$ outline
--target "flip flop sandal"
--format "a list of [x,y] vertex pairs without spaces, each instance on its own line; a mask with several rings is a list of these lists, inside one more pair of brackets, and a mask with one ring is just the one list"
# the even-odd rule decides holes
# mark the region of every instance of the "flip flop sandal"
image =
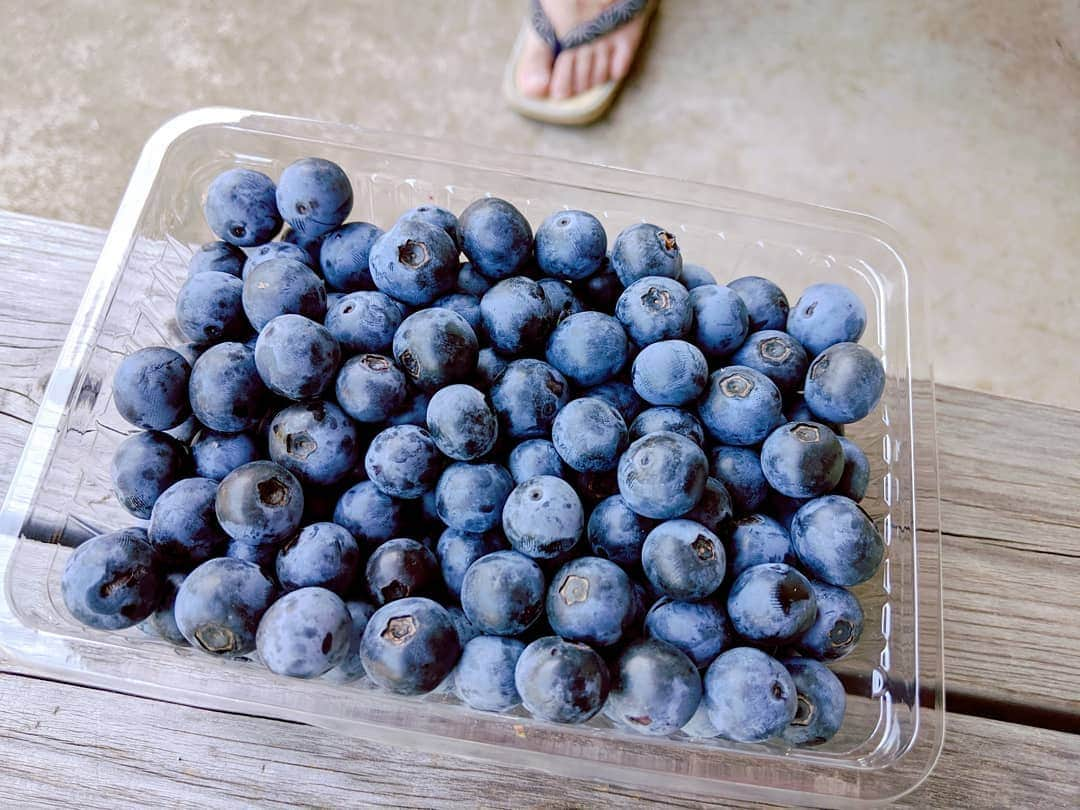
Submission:
[[557,37],[551,24],[538,0],[531,0],[531,13],[521,29],[504,72],[503,92],[509,105],[521,115],[547,123],[575,126],[589,124],[601,117],[612,104],[622,84],[622,80],[611,80],[591,88],[583,93],[560,100],[526,96],[518,89],[516,80],[517,70],[530,29],[536,32],[551,48],[555,57],[562,51],[582,46],[607,34],[640,15],[648,19],[656,9],[659,0],[617,0],[594,18],[578,25],[561,38]]

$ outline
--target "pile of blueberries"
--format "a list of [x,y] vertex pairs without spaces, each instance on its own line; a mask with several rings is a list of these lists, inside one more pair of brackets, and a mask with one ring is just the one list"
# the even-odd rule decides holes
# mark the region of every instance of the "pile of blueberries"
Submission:
[[458,216],[433,204],[411,209],[387,231],[367,222],[346,223],[354,197],[346,172],[330,161],[309,157],[287,166],[278,182],[249,168],[225,171],[210,184],[203,211],[218,240],[196,250],[176,302],[176,323],[190,344],[139,349],[120,362],[113,385],[115,407],[139,432],[120,443],[111,466],[116,497],[144,525],[95,536],[73,551],[62,577],[63,598],[73,617],[105,631],[133,626],[220,657],[256,656],[274,673],[299,678],[366,679],[397,694],[418,695],[447,683],[473,709],[500,712],[523,707],[538,719],[583,723],[602,711],[617,726],[648,735],[684,734],[752,742],[780,736],[792,745],[819,744],[838,732],[845,710],[845,688],[824,664],[850,654],[862,633],[863,613],[849,588],[873,576],[883,556],[883,539],[861,506],[870,466],[842,427],[870,414],[885,388],[883,365],[859,343],[866,311],[852,291],[837,284],[814,284],[793,305],[773,282],[751,275],[720,286],[703,267],[685,264],[674,234],[649,223],[633,224],[609,243],[600,220],[581,210],[557,210],[535,230],[512,204],[492,196],[476,200]]

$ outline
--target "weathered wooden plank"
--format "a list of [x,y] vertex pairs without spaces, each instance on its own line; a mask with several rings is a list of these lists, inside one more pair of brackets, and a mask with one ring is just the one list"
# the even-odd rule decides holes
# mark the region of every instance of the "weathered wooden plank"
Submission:
[[940,469],[947,690],[968,700],[1001,702],[1019,707],[1017,717],[1024,718],[1024,707],[1033,706],[1065,716],[1057,724],[1080,729],[1080,686],[1074,675],[1080,668],[1080,593],[1075,584],[1080,581],[1080,454],[1073,450],[1080,438],[1080,411],[1072,411],[939,386],[936,394]]
[[[443,807],[587,807],[602,808],[695,807],[697,802],[664,793],[642,792],[447,756],[410,752],[301,725],[267,719],[214,712],[13,675],[0,675],[0,761],[4,762],[4,778],[0,780],[0,806],[124,807],[131,806],[214,808],[259,805]],[[1075,807],[1080,798],[1080,736],[961,716],[951,717],[943,757],[927,782],[899,804],[906,807]]]
[[[1072,674],[1080,669],[1080,624],[1062,619],[1080,611],[1080,502],[1080,455],[1069,450],[1080,442],[1080,413],[941,386],[936,391],[944,547],[947,682],[950,693],[963,698],[969,711],[973,700],[1039,708],[1080,722],[1080,688]],[[104,235],[101,231],[0,212],[0,490],[5,489],[57,352]],[[933,460],[922,456],[918,463],[924,467]]]

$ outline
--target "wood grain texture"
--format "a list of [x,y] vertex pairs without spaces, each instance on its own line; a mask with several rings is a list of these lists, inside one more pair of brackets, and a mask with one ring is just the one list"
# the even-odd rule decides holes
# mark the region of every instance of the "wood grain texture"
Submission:
[[[698,801],[485,764],[475,760],[410,752],[301,725],[262,718],[221,713],[11,675],[0,675],[0,761],[6,763],[0,789],[1,806],[158,807],[222,808],[253,805],[363,807],[484,808],[579,807],[603,808],[698,807]],[[1080,798],[1080,736],[960,716],[952,718],[941,762],[926,783],[900,802],[900,807],[1075,807]],[[726,803],[722,806],[752,807],[760,804]]]
[[1080,632],[1080,470],[1080,413],[939,386],[937,400],[943,560],[947,691],[974,700],[998,701],[1020,707],[1035,706],[1064,716],[1063,726],[1080,729]]

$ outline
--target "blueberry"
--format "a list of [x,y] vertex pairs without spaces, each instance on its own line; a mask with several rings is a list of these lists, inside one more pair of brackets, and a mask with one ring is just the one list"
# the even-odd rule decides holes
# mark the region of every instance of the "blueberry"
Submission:
[[546,363],[533,359],[513,360],[493,383],[491,394],[491,401],[499,420],[502,433],[512,439],[542,437],[549,433],[557,412],[569,401],[569,385],[561,373]]
[[431,391],[454,382],[464,382],[472,375],[476,367],[479,349],[476,334],[466,320],[453,311],[440,308],[419,311],[406,317],[396,332],[393,341],[393,356],[410,380],[423,390]]
[[758,452],[752,449],[741,447],[715,446],[709,452],[711,475],[723,484],[731,497],[735,513],[747,513],[758,509],[765,501],[769,488],[762,472]]
[[365,576],[368,589],[377,604],[383,605],[393,601],[417,596],[432,590],[440,581],[440,570],[438,562],[434,555],[426,546],[415,540],[407,538],[395,538],[384,543],[374,550],[366,565]]
[[300,678],[313,678],[324,674],[345,660],[349,647],[352,618],[345,604],[337,594],[320,587],[305,587],[282,596],[264,614],[259,624],[256,637],[256,646],[262,661],[275,674]]
[[544,292],[550,310],[553,314],[553,327],[569,316],[583,311],[582,305],[575,295],[573,290],[566,282],[551,278],[542,278],[537,283]]
[[789,314],[789,303],[782,289],[767,279],[757,276],[745,276],[729,282],[727,286],[738,294],[744,303],[748,313],[750,333],[764,330],[786,330]]
[[817,607],[817,611],[814,621],[795,643],[799,651],[805,655],[821,660],[832,661],[841,659],[853,651],[863,633],[864,615],[858,598],[846,589],[811,579],[811,586]]
[[576,281],[587,278],[601,269],[605,262],[607,246],[606,232],[598,219],[591,214],[578,210],[556,211],[546,219],[536,231],[535,244],[536,261],[542,272],[551,277]]
[[596,557],[581,557],[565,564],[552,579],[546,595],[547,617],[555,633],[566,640],[606,646],[618,643],[633,622],[637,608],[628,575],[614,562]]
[[477,636],[465,645],[455,671],[454,687],[459,699],[472,708],[483,711],[501,712],[509,710],[521,702],[514,680],[516,664],[526,645],[519,640],[496,636]]
[[251,433],[223,433],[204,427],[194,437],[190,449],[196,475],[215,481],[219,481],[235,468],[259,458],[260,450]]
[[608,559],[624,567],[633,568],[640,564],[642,546],[649,531],[655,526],[655,522],[636,514],[620,495],[612,495],[599,502],[590,515],[587,530],[589,544],[594,554],[601,558]]
[[224,556],[255,564],[266,576],[272,580],[276,577],[276,560],[278,552],[277,546],[272,544],[252,545],[234,540],[230,540],[226,548]]
[[175,483],[189,474],[190,461],[186,447],[169,435],[156,431],[145,431],[128,437],[119,444],[112,459],[111,474],[114,493],[121,504],[126,510],[137,517],[149,519],[154,505],[162,493]]
[[255,364],[264,382],[272,392],[292,400],[302,400],[320,396],[332,381],[340,363],[341,353],[337,341],[324,326],[300,315],[286,314],[274,318],[265,325],[258,337],[255,348]]
[[543,288],[536,281],[516,275],[499,282],[484,294],[480,302],[480,311],[485,332],[493,347],[501,353],[513,356],[522,354],[545,342],[555,322],[555,315],[550,306]]
[[843,496],[829,495],[808,502],[796,512],[790,527],[792,546],[804,569],[812,576],[833,585],[852,586],[867,580],[876,572],[884,555],[884,545],[880,533],[866,514],[855,502]]
[[347,293],[373,290],[375,286],[369,268],[369,256],[374,243],[384,232],[376,226],[366,222],[353,222],[341,226],[326,235],[320,246],[319,264],[327,285],[330,289]]
[[219,522],[228,535],[234,539],[253,545],[279,544],[298,530],[304,509],[304,494],[298,480],[282,466],[269,461],[255,461],[237,468],[227,475],[220,483],[216,501],[216,512]]
[[700,419],[713,438],[725,444],[741,446],[754,445],[762,441],[784,421],[781,395],[775,384],[765,375],[748,367],[735,365],[722,368],[711,375],[698,409]]
[[620,380],[612,380],[607,382],[585,389],[581,395],[602,399],[606,401],[617,409],[623,417],[625,423],[629,425],[635,421],[645,407],[645,404],[637,394],[630,383]]
[[539,718],[560,723],[584,723],[598,713],[603,706],[610,688],[610,677],[603,659],[587,645],[565,641],[554,635],[535,640],[525,648],[518,660],[515,672],[515,684],[524,706],[530,713]]
[[458,292],[454,292],[438,298],[432,305],[434,307],[448,309],[463,317],[477,336],[483,333],[483,322],[481,308],[481,301],[478,297]]
[[448,466],[439,479],[436,491],[436,507],[439,516],[446,525],[463,531],[482,532],[496,528],[500,522],[503,506],[514,486],[513,480],[508,472],[499,464],[458,462]]
[[753,368],[764,374],[774,382],[783,394],[788,395],[802,388],[809,360],[803,347],[791,336],[781,331],[764,330],[752,333],[731,358],[732,363]]
[[704,491],[708,472],[706,458],[700,447],[689,439],[671,432],[650,433],[635,441],[622,456],[618,466],[618,481],[620,493],[628,505],[640,515],[658,519],[672,518],[685,513],[696,505]]
[[460,593],[461,604],[468,619],[480,632],[495,635],[517,635],[529,628],[543,612],[545,581],[542,570],[535,561],[517,551],[497,550],[480,557],[468,567],[461,582]]
[[736,292],[723,285],[704,285],[689,292],[694,313],[693,342],[711,361],[727,357],[740,347],[746,339],[749,328],[749,318],[745,304]]
[[478,558],[508,547],[498,530],[480,533],[467,532],[452,528],[446,528],[442,533],[438,541],[436,550],[444,582],[451,595],[460,600],[461,587],[466,571]]
[[619,278],[613,270],[605,268],[575,286],[575,292],[587,309],[608,313],[613,313],[617,301],[624,288]]
[[244,263],[240,277],[245,281],[253,269],[263,263],[272,259],[289,259],[297,261],[315,269],[318,265],[314,264],[308,252],[298,245],[288,242],[269,242],[254,249],[248,254]]
[[364,676],[365,672],[360,653],[360,647],[363,633],[376,608],[367,602],[350,600],[344,603],[350,615],[350,626],[348,632],[348,645],[346,653],[341,661],[334,669],[327,673],[328,679],[337,683],[353,681]]
[[797,561],[791,548],[789,532],[778,521],[764,514],[749,514],[737,519],[733,526],[730,545],[731,557],[730,562],[732,575],[737,576],[750,567],[768,563],[782,563],[793,564]]
[[492,286],[492,281],[484,276],[469,262],[463,262],[460,266],[457,279],[457,291],[478,297],[482,297]]
[[177,324],[186,338],[198,343],[210,343],[241,336],[247,331],[248,325],[242,304],[243,282],[234,276],[224,273],[209,271],[189,277],[177,295],[175,310]]
[[257,245],[270,241],[280,229],[282,222],[275,203],[275,186],[272,180],[263,173],[248,169],[234,168],[221,173],[210,183],[203,209],[207,223],[215,234],[228,243],[243,247]]
[[434,442],[427,430],[411,425],[389,427],[376,435],[369,446],[365,456],[365,470],[370,480],[384,493],[397,498],[412,499],[421,497],[425,491],[434,488],[442,471],[442,460]]
[[783,563],[764,563],[744,569],[733,582],[727,598],[727,611],[733,626],[740,635],[754,643],[766,645],[777,645],[787,643],[802,634],[815,619],[817,607],[809,581],[793,567]]
[[176,427],[166,431],[172,437],[185,444],[189,444],[202,427],[198,420],[193,416],[189,416],[186,420]]
[[352,209],[353,201],[353,191],[347,176],[340,166],[328,160],[312,157],[308,157],[293,162],[283,170],[276,191],[276,204],[281,216],[297,234],[309,239],[328,233],[342,224]]
[[162,493],[155,503],[151,515],[148,531],[149,540],[162,560],[170,565],[187,570],[222,552],[229,539],[216,518],[215,505],[217,482],[203,478],[189,478],[177,482]]
[[542,475],[564,477],[566,469],[554,445],[546,439],[531,439],[521,443],[512,450],[508,459],[508,468],[516,485],[530,478]]
[[791,394],[785,398],[785,405],[784,412],[787,422],[811,421],[823,424],[831,430],[839,437],[844,435],[844,424],[824,420],[814,414],[810,409],[801,393],[797,394]]
[[494,197],[488,197],[475,200],[460,214],[458,227],[462,250],[475,268],[483,275],[494,280],[502,279],[515,274],[526,262],[531,254],[533,240],[531,227],[525,217],[510,202]]
[[318,322],[323,321],[326,311],[326,291],[322,280],[306,265],[294,259],[276,258],[265,261],[252,269],[243,283],[242,299],[244,312],[253,327],[260,331],[277,316],[288,314],[300,315]]
[[700,524],[686,519],[668,520],[654,528],[647,537],[642,550],[642,565],[648,581],[662,595],[684,600],[704,599],[717,590],[724,578],[726,563],[723,545],[715,534]]
[[706,702],[703,698],[691,719],[682,727],[681,731],[689,737],[696,740],[707,739],[712,739],[718,737],[718,732],[709,718]]
[[786,529],[790,532],[791,524],[795,514],[803,505],[809,502],[811,498],[795,498],[784,495],[770,488],[767,501],[770,514]]
[[357,543],[350,532],[337,524],[326,522],[317,522],[305,527],[280,548],[275,565],[277,579],[283,589],[289,591],[309,587],[325,588],[339,594],[344,594],[353,583],[359,563],[360,556]]
[[204,345],[193,342],[188,342],[174,348],[175,351],[182,356],[189,366],[193,366],[198,357],[209,347]]
[[365,352],[388,353],[391,349],[394,335],[402,320],[401,310],[391,298],[378,291],[363,291],[347,294],[328,309],[325,325],[340,345],[345,355]]
[[208,271],[221,272],[240,278],[246,259],[245,253],[236,246],[224,241],[214,241],[203,245],[193,253],[188,265],[189,276]]
[[618,299],[615,312],[630,338],[640,347],[661,341],[685,337],[690,330],[694,320],[689,291],[678,281],[660,276],[647,276],[628,286]]
[[431,691],[452,671],[460,655],[462,646],[450,613],[436,602],[422,597],[411,597],[383,605],[369,620],[361,640],[360,653],[362,663],[369,677],[378,685],[398,694],[415,695]]
[[461,607],[453,606],[446,609],[452,621],[461,644],[463,646],[473,639],[481,635],[480,631],[475,627],[465,614]]
[[406,425],[413,425],[419,427],[426,427],[426,413],[430,398],[427,394],[421,391],[416,391],[410,388],[408,397],[401,409],[386,419],[387,426]]
[[210,559],[193,570],[179,587],[174,610],[178,628],[192,646],[212,654],[227,657],[240,657],[255,650],[258,623],[277,595],[274,586],[256,564],[229,557]]
[[591,507],[596,503],[611,496],[618,494],[618,483],[617,470],[580,472],[571,470],[569,474],[569,479],[578,492],[583,502]]
[[338,483],[351,474],[360,459],[361,441],[355,425],[339,407],[330,402],[316,401],[293,405],[278,412],[271,422],[268,442],[270,458],[296,476],[304,485],[329,486]]
[[658,406],[642,411],[629,427],[629,439],[634,441],[648,434],[662,431],[673,432],[690,439],[700,446],[704,444],[704,431],[699,421],[690,413],[677,407],[669,406]]
[[681,275],[680,280],[687,289],[691,290],[701,286],[710,285],[714,285],[718,283],[716,279],[711,272],[701,265],[684,263]]
[[773,488],[782,494],[795,498],[810,498],[829,492],[837,485],[844,470],[844,452],[837,438],[830,429],[816,422],[791,422],[776,428],[765,441],[761,450],[761,466],[766,479]]
[[870,469],[868,459],[860,447],[848,439],[839,436],[838,440],[843,451],[843,471],[839,481],[833,490],[833,494],[846,496],[857,502],[864,498],[869,484]]
[[378,289],[397,300],[414,305],[426,305],[455,289],[459,267],[457,246],[448,234],[440,228],[418,219],[401,221],[377,240],[371,249],[369,258],[371,275]]
[[584,515],[581,501],[572,487],[562,479],[545,475],[525,480],[516,486],[507,499],[502,512],[502,521],[505,535],[514,549],[533,558],[552,559],[568,551],[577,543],[584,527]]
[[805,347],[812,357],[835,344],[845,342],[857,342],[862,335],[866,325],[866,310],[864,305],[850,289],[842,285],[831,283],[819,283],[807,288],[789,312],[786,327],[788,332]]
[[580,472],[600,472],[612,470],[617,466],[620,455],[627,443],[627,429],[622,417],[614,407],[602,399],[587,397],[571,401],[557,413],[552,429],[552,441],[558,453],[568,466]]
[[782,737],[788,743],[799,746],[809,746],[822,744],[835,736],[842,724],[846,709],[846,696],[844,688],[838,677],[824,665],[816,661],[803,658],[788,658],[783,662],[791,676],[796,688],[798,704],[795,717],[783,732]]
[[611,266],[624,286],[628,287],[636,281],[649,276],[661,276],[674,279],[679,279],[683,263],[682,256],[675,235],[657,226],[646,223],[637,223],[620,232],[613,243],[610,260]]
[[661,640],[650,638],[630,644],[621,654],[612,671],[610,693],[604,710],[606,715],[623,727],[650,736],[664,736],[677,731],[691,719],[700,704],[702,696],[701,678],[694,665],[684,652]]
[[344,363],[335,383],[336,398],[344,410],[354,419],[363,423],[377,423],[385,421],[394,414],[400,412],[407,401],[409,393],[405,376],[394,364],[390,358],[378,354],[366,353],[352,357]]
[[149,347],[138,350],[124,358],[117,369],[113,381],[113,398],[115,406],[124,419],[137,427],[154,430],[165,430],[179,426],[189,416],[188,385],[191,367],[181,354],[166,347]]
[[704,679],[705,702],[710,720],[721,737],[740,742],[760,742],[781,734],[797,714],[797,691],[791,676],[781,663],[760,650],[748,647],[737,647],[722,653],[710,666]]
[[189,381],[189,396],[192,409],[197,419],[207,427],[225,433],[236,433],[254,428],[259,424],[269,394],[257,370],[253,351],[240,343],[223,343],[212,347],[202,354],[194,364]]
[[879,401],[885,386],[885,374],[881,363],[868,349],[853,343],[839,343],[831,346],[816,357],[809,367],[805,382],[804,398],[811,411],[821,419],[841,423],[856,422],[869,414]]
[[79,545],[66,562],[61,582],[63,600],[69,612],[82,624],[98,629],[117,630],[133,626],[147,617],[158,607],[163,591],[162,581],[153,550],[142,528],[129,528],[93,537]]
[[184,573],[175,572],[161,578],[161,584],[160,597],[157,608],[140,624],[140,628],[149,634],[160,638],[176,646],[188,646],[188,642],[178,628],[175,618],[175,601],[178,590],[186,577]]
[[693,344],[680,340],[666,340],[646,346],[633,361],[632,376],[634,389],[643,400],[654,405],[685,405],[697,399],[705,388],[708,376],[708,365],[704,356]]
[[614,317],[598,312],[589,311],[569,316],[556,327],[547,344],[546,360],[577,386],[584,387],[596,385],[612,379],[626,365],[628,354],[627,336],[622,326]]
[[460,246],[460,239],[458,229],[458,218],[450,211],[442,207],[431,204],[424,204],[408,210],[398,220],[421,220],[442,229],[454,242],[455,246]]
[[726,612],[715,600],[707,599],[703,601],[680,601],[663,598],[654,604],[645,617],[645,627],[649,636],[663,641],[675,647],[687,656],[697,668],[704,669],[731,643],[734,637]]
[[501,356],[491,347],[481,348],[478,354],[476,374],[476,382],[483,389],[490,390],[496,380],[506,368],[509,361]]
[[283,243],[294,245],[302,251],[306,258],[301,261],[316,272],[320,266],[320,260],[321,247],[326,234],[320,234],[316,236],[309,236],[287,227],[280,238]]
[[681,517],[697,522],[719,536],[724,536],[728,534],[729,522],[733,515],[733,507],[731,499],[725,486],[714,478],[708,477],[702,496],[696,505]]
[[385,494],[371,481],[364,481],[355,485],[342,494],[333,511],[333,521],[350,531],[365,554],[390,539],[402,535],[405,525],[404,502]]
[[479,458],[489,453],[493,448],[497,439],[498,427],[496,416],[481,392],[469,385],[455,384],[439,390],[430,399],[427,410],[426,423],[433,440],[442,453],[456,460],[467,461]]

